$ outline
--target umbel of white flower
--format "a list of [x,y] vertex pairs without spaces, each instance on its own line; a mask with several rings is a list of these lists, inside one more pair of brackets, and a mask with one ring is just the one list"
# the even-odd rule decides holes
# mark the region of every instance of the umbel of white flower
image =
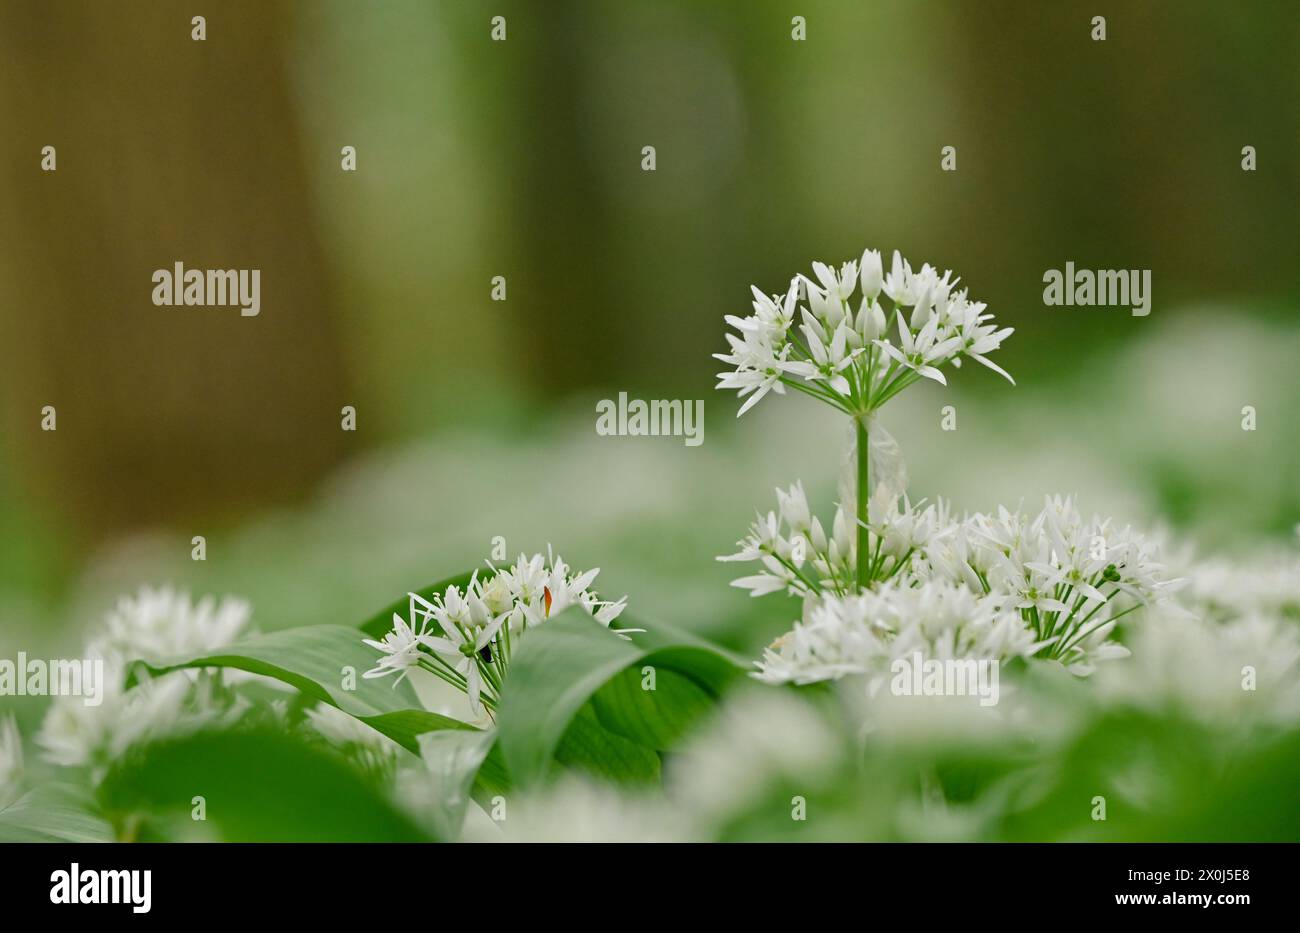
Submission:
[[[999,509],[995,516],[978,513],[955,520],[943,503],[922,510],[905,508],[884,519],[873,534],[888,569],[878,588],[856,591],[812,562],[795,575],[776,559],[758,575],[735,581],[755,594],[785,590],[804,596],[804,618],[769,648],[758,666],[761,680],[806,683],[855,673],[880,674],[894,660],[919,650],[928,658],[984,658],[1006,661],[1019,657],[1058,661],[1074,674],[1090,674],[1098,661],[1128,656],[1128,650],[1110,637],[1120,619],[1163,597],[1178,582],[1165,580],[1152,546],[1130,528],[1117,529],[1098,516],[1085,522],[1071,500],[1051,496],[1036,517]],[[790,553],[790,536],[804,534],[770,512],[772,549]]]
[[1013,331],[995,326],[983,302],[971,301],[950,270],[941,274],[927,263],[918,272],[895,250],[889,273],[883,273],[880,251],[866,249],[860,261],[845,262],[837,272],[832,265],[813,263],[816,280],[796,274],[784,294],[767,295],[753,286],[753,314],[743,318],[729,315],[724,319],[739,332],[726,335],[732,352],[714,356],[734,369],[718,374],[720,389],[735,388],[744,401],[739,416],[772,391],[782,395],[787,386],[831,405],[853,419],[857,486],[851,508],[855,544],[852,564],[858,588],[882,581],[874,574],[868,547],[869,502],[872,498],[870,436],[875,414],[893,397],[923,377],[945,385],[944,366],[959,367],[966,356],[1014,381],[988,357]]
[[[399,680],[416,668],[430,672],[465,693],[475,714],[496,711],[515,644],[526,632],[572,606],[579,606],[608,629],[624,610],[627,598],[604,602],[590,589],[600,569],[574,573],[559,556],[547,560],[539,553],[530,558],[522,554],[512,567],[493,568],[481,578],[476,572],[465,590],[453,585],[429,600],[410,592],[407,619],[394,612],[394,628],[380,641],[364,640],[366,644],[382,653],[375,668],[362,675],[369,678],[397,673]],[[620,629],[615,632],[625,636],[636,629]]]
[[1077,674],[1090,673],[1096,661],[1128,654],[1111,636],[1119,619],[1151,601],[1169,587],[1143,538],[1097,517],[1085,523],[1070,499],[1052,498],[1036,518],[1006,511],[955,518],[944,501],[913,503],[905,494],[900,457],[886,481],[872,475],[873,454],[893,442],[874,421],[880,407],[922,377],[946,384],[943,368],[968,357],[1014,381],[987,357],[1013,331],[993,325],[983,303],[971,301],[949,271],[941,275],[927,263],[917,273],[896,251],[889,274],[883,274],[879,252],[868,250],[859,262],[813,266],[816,280],[797,275],[783,295],[766,296],[756,288],[753,315],[726,319],[739,333],[726,335],[733,352],[716,356],[735,368],[719,375],[719,387],[739,389],[742,414],[770,392],[793,388],[840,409],[853,423],[849,473],[833,517],[826,525],[812,513],[801,484],[777,492],[778,510],[759,514],[736,553],[718,559],[760,563],[759,571],[732,583],[756,596],[779,591],[802,597],[803,619],[768,649],[755,675],[767,681],[804,683],[878,671],[891,659],[919,649],[933,657],[1044,658],[1060,662]]
[[880,252],[867,249],[860,260],[843,263],[838,272],[830,265],[813,263],[816,280],[796,274],[784,294],[767,295],[753,286],[753,314],[743,318],[729,315],[724,319],[740,333],[726,335],[732,352],[714,356],[734,369],[719,374],[718,388],[735,388],[746,400],[739,411],[741,415],[771,391],[783,394],[786,386],[818,398],[853,416],[870,415],[917,379],[927,378],[946,385],[943,366],[960,367],[962,356],[976,360],[1013,382],[1011,376],[987,358],[1013,330],[994,325],[984,303],[971,301],[949,271],[941,275],[927,263],[917,273],[896,250],[889,274],[883,274]]

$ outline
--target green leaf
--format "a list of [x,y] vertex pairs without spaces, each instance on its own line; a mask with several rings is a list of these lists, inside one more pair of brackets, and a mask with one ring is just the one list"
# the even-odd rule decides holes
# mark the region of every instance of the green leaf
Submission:
[[[383,733],[411,751],[418,753],[417,735],[433,730],[469,728],[464,723],[420,709],[420,704],[409,682],[396,683],[394,675],[366,680],[361,674],[374,665],[377,653],[363,644],[356,628],[326,625],[303,627],[254,636],[210,654],[166,659],[145,659],[137,663],[156,676],[183,668],[221,667],[241,670],[277,679],[318,700],[332,704]],[[345,669],[350,667],[355,689],[344,689]]]
[[[649,749],[666,747],[727,683],[742,672],[741,663],[697,637],[662,626],[628,640],[616,635],[576,608],[548,621],[520,639],[507,676],[498,719],[498,730],[504,758],[512,778],[522,787],[546,776],[553,756],[580,709],[610,682],[619,679],[593,703],[593,717],[602,728]],[[632,694],[629,682],[618,676],[633,666],[655,668],[656,690]]]
[[30,791],[0,811],[0,843],[23,842],[111,842],[114,838],[112,827],[108,822],[91,813],[85,801],[71,788],[59,785],[51,785]]
[[278,732],[206,732],[147,746],[111,770],[98,790],[105,809],[127,823],[133,818],[193,812],[196,797],[202,797],[206,824],[215,827],[224,841],[278,842],[319,841],[428,841],[426,836],[341,758]]
[[[600,724],[609,731],[652,749],[663,751],[670,749],[691,725],[714,706],[714,696],[689,677],[669,668],[656,668],[653,674],[643,674],[639,664],[619,672],[592,696],[591,705]],[[655,690],[649,690],[644,687],[651,675],[655,681]]]
[[660,780],[661,762],[658,754],[652,749],[622,736],[603,727],[589,704],[579,709],[565,731],[554,753],[555,762],[571,770],[582,771],[594,777],[619,784],[655,784]]
[[[377,640],[393,628],[393,615],[397,614],[406,620],[409,610],[409,595],[405,595],[363,622],[359,627],[368,637]],[[454,585],[463,590],[469,585],[474,572],[466,572],[412,591],[426,600],[431,600],[434,594],[444,594],[448,587]]]

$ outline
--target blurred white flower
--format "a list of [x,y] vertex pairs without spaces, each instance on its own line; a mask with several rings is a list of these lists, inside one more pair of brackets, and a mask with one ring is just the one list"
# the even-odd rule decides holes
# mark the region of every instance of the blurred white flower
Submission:
[[679,807],[672,806],[664,799],[595,783],[576,776],[570,776],[540,791],[510,799],[503,820],[489,820],[478,811],[478,818],[466,821],[464,840],[474,842],[647,843],[700,841],[706,838],[698,825],[689,820]]
[[1239,731],[1253,725],[1300,726],[1300,630],[1289,620],[1252,612],[1226,624],[1206,621],[1172,606],[1161,606],[1132,637],[1132,656],[1124,666],[1108,666],[1097,674],[1098,693],[1103,702],[1138,706],[1157,712],[1178,711],[1204,722]]
[[839,772],[852,752],[852,745],[816,707],[803,698],[790,692],[754,688],[738,690],[727,697],[705,724],[690,736],[667,763],[664,784],[671,800],[688,814],[693,831],[715,839],[718,827],[763,802],[765,797],[783,784],[792,783],[808,792]]
[[251,615],[251,606],[242,599],[227,597],[220,600],[207,596],[194,603],[188,595],[169,586],[158,588],[145,586],[132,596],[123,596],[104,619],[102,633],[88,642],[94,656],[116,656],[128,660],[147,658],[152,660],[165,659],[178,655],[207,652],[230,644],[245,630]]
[[167,660],[177,655],[210,653],[226,646],[245,630],[250,617],[249,603],[235,598],[214,599],[207,597],[194,604],[186,594],[170,588],[142,587],[135,595],[121,598],[86,644],[84,657],[103,660],[103,695],[101,704],[89,707],[81,696],[63,695],[53,698],[36,739],[50,762],[65,766],[90,768],[94,780],[135,745],[237,718],[248,706],[224,689],[226,672],[176,671],[158,678],[146,679],[127,690],[128,665],[137,660]]
[[46,714],[35,742],[44,749],[46,759],[61,766],[90,768],[93,779],[97,781],[110,765],[135,746],[159,739],[184,734],[218,722],[234,720],[244,707],[217,701],[213,695],[211,678],[194,684],[184,672],[176,672],[141,683],[129,690],[124,688],[126,673],[121,667],[106,664],[103,702],[98,706],[85,706],[79,697],[62,696],[55,699]]
[[1187,570],[1187,585],[1180,593],[1181,602],[1207,618],[1226,621],[1253,614],[1259,614],[1300,620],[1300,554],[1288,551],[1263,554],[1241,562],[1219,559],[1194,562]]

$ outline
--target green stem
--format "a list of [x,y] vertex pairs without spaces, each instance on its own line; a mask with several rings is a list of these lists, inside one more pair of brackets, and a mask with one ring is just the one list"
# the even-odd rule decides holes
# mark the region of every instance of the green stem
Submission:
[[870,492],[869,477],[869,436],[866,415],[860,415],[854,418],[856,431],[857,481],[857,511],[856,550],[857,582],[860,590],[865,590],[869,581],[869,535],[867,524]]

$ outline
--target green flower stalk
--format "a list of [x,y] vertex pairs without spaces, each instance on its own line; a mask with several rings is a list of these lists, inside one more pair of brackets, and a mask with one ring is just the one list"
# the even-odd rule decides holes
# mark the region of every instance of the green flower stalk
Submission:
[[[732,352],[714,357],[735,368],[719,374],[718,388],[734,388],[745,401],[738,414],[743,414],[771,391],[784,395],[786,386],[812,396],[844,412],[853,420],[856,452],[855,541],[855,581],[859,590],[881,581],[873,575],[869,528],[872,494],[870,463],[871,426],[877,412],[892,398],[923,377],[946,385],[944,366],[960,367],[963,357],[971,358],[1015,382],[1005,371],[987,358],[1013,330],[994,325],[984,303],[971,301],[949,271],[941,275],[927,263],[916,273],[896,250],[889,273],[883,273],[880,251],[866,250],[859,261],[845,262],[838,271],[822,262],[812,264],[816,280],[797,274],[784,295],[766,295],[754,286],[753,315],[725,318],[739,333],[726,335]],[[888,321],[896,323],[897,337],[890,337]]]

